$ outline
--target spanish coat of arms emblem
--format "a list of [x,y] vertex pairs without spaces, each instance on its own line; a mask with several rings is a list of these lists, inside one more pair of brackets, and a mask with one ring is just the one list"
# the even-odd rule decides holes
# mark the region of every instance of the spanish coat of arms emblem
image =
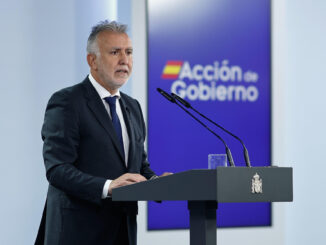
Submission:
[[252,181],[252,185],[251,189],[252,193],[263,193],[262,184],[262,180],[258,174],[257,173],[253,176]]

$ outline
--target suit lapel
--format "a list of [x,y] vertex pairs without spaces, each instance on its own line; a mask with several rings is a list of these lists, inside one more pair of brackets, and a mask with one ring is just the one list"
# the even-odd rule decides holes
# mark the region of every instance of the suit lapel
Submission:
[[124,119],[127,129],[129,140],[129,146],[128,161],[127,165],[129,170],[131,167],[132,162],[133,164],[132,158],[134,150],[134,136],[133,132],[134,132],[133,128],[133,124],[131,123],[130,112],[130,111],[125,102],[125,100],[123,96],[123,93],[120,92],[121,95],[120,104]]
[[87,100],[87,104],[90,109],[98,121],[106,131],[109,135],[117,151],[118,151],[122,161],[124,164],[124,157],[121,149],[120,148],[120,144],[114,128],[111,120],[105,108],[101,99],[95,89],[90,82],[88,78],[86,78],[83,83],[84,85],[85,91],[85,95]]

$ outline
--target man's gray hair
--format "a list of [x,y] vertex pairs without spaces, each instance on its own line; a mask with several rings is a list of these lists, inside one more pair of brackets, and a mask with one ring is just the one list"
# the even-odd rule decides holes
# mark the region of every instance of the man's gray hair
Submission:
[[109,31],[119,33],[125,33],[126,35],[127,29],[127,25],[119,23],[115,21],[104,20],[104,21],[99,22],[98,24],[92,27],[92,30],[88,38],[87,45],[87,53],[90,54],[98,54],[99,52],[98,46],[97,43],[97,37],[100,32],[105,31]]

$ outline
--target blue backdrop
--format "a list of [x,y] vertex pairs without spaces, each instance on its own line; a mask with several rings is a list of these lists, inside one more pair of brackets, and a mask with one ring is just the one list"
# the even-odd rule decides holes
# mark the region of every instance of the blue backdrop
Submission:
[[[148,0],[148,155],[152,168],[158,173],[165,171],[179,172],[191,169],[207,168],[207,155],[211,153],[224,153],[225,149],[221,142],[176,106],[170,103],[155,91],[159,87],[169,92],[175,92],[188,101],[201,112],[221,124],[244,140],[249,151],[253,166],[265,166],[271,163],[271,135],[270,32],[270,0],[264,0],[197,0],[162,1]],[[217,225],[221,227],[246,226],[265,226],[271,224],[271,207],[268,203],[248,204],[219,204],[217,215]],[[186,202],[164,202],[160,204],[148,202],[148,229],[169,229],[189,227],[189,216]],[[236,166],[244,166],[244,162],[241,145],[233,138],[214,128],[227,142],[232,151]]]

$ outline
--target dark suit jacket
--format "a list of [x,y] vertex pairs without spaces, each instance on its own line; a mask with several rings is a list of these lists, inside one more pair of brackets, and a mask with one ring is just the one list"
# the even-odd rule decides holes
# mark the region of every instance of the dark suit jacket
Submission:
[[[42,131],[42,138],[44,142],[43,152],[46,174],[49,184],[46,206],[43,215],[36,244],[57,245],[71,245],[75,244],[82,245],[110,245],[115,237],[122,218],[126,214],[134,218],[138,211],[137,202],[114,202],[110,199],[101,199],[104,184],[107,179],[115,179],[125,173],[139,173],[148,179],[154,175],[147,161],[147,156],[144,150],[144,143],[146,130],[142,113],[139,103],[134,99],[122,93],[120,102],[130,141],[128,167],[126,167],[120,147],[119,141],[107,112],[98,94],[87,77],[83,82],[74,86],[58,91],[51,97],[47,106]],[[136,244],[136,222],[130,222],[128,226],[131,237],[131,244]]]

